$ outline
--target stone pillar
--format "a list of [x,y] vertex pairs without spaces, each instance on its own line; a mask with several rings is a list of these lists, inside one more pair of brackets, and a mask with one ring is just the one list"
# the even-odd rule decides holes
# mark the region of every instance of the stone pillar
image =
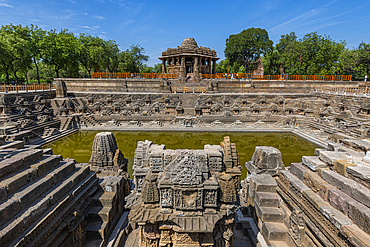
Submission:
[[199,67],[198,58],[196,57],[194,58],[193,73],[193,78],[197,81],[199,81],[200,76],[199,75]]
[[56,98],[63,98],[67,96],[67,87],[64,81],[59,81],[59,80],[55,82],[56,94]]
[[185,68],[185,57],[181,57],[181,62],[180,69],[179,78],[183,79],[184,77],[185,79],[185,73],[186,75]]
[[213,74],[217,73],[216,72],[216,60],[211,61],[213,62],[212,73]]
[[165,61],[167,60],[163,59],[162,60],[162,73],[165,73]]

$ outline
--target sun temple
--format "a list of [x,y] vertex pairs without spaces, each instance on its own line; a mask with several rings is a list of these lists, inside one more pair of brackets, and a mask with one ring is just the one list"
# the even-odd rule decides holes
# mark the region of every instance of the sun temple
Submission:
[[216,61],[219,59],[216,54],[216,51],[207,47],[198,46],[198,45],[194,38],[185,38],[181,45],[176,48],[168,48],[166,51],[162,52],[162,57],[158,58],[162,61],[162,72],[170,74],[179,74],[179,80],[183,80],[189,77],[196,81],[200,81],[200,74],[216,74]]

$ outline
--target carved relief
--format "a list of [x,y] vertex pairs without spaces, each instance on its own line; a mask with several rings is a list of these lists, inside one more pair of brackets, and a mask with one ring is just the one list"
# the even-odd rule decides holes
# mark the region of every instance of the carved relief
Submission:
[[207,190],[205,191],[204,202],[204,206],[212,207],[216,207],[217,205],[217,191],[215,190]]
[[145,178],[143,185],[142,192],[142,198],[143,202],[148,203],[155,203],[159,201],[159,192],[157,186],[157,175],[155,174],[148,174]]
[[218,177],[218,181],[220,186],[221,192],[221,196],[220,200],[223,202],[227,203],[231,203],[235,201],[236,201],[237,197],[236,190],[236,184],[234,183],[234,179],[230,175],[225,173],[221,173]]
[[161,200],[160,202],[161,206],[166,207],[171,207],[173,205],[172,202],[173,198],[172,200],[172,189],[170,188],[164,188],[166,189],[161,189],[160,192],[161,196]]
[[297,246],[303,246],[305,234],[305,230],[306,226],[305,223],[304,214],[298,207],[294,207],[289,219],[289,234]]

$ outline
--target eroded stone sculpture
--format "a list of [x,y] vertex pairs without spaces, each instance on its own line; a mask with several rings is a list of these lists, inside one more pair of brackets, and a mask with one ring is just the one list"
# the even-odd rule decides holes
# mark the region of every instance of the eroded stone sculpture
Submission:
[[131,208],[129,222],[138,223],[140,236],[139,246],[233,246],[233,240],[234,214],[239,204],[239,193],[241,169],[235,144],[231,143],[229,137],[225,137],[221,145],[206,145],[203,150],[166,150],[164,145],[156,145],[149,141],[139,142],[135,153],[134,176],[135,188],[131,195],[126,198],[128,202],[126,206]]
[[106,169],[111,170],[116,170],[120,169],[126,172],[127,168],[126,166],[128,161],[124,156],[120,150],[117,147],[116,141],[114,135],[110,132],[101,132],[96,135],[94,140],[92,150],[92,154],[89,163],[92,167],[94,167],[98,170],[102,170]]

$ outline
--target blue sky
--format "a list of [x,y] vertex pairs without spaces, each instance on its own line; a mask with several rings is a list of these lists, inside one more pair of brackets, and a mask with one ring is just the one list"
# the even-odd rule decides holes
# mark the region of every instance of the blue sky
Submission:
[[278,43],[280,36],[294,31],[299,38],[310,32],[316,31],[321,35],[326,34],[336,41],[345,40],[349,48],[356,47],[360,42],[370,43],[370,0],[336,0],[332,1],[318,0],[307,1],[297,0],[288,1],[276,0],[244,1],[239,0],[219,1],[178,1],[174,0],[168,1],[85,0],[47,1],[41,0],[0,0],[0,25],[6,25],[10,23],[26,25],[34,24],[46,30],[55,29],[68,29],[76,34],[83,33],[89,33],[107,39],[115,40],[120,46],[121,51],[133,44],[138,44],[145,48],[146,54],[150,56],[149,66],[160,62],[157,58],[169,47],[174,48],[180,45],[185,37],[194,37],[199,46],[209,47],[216,50],[218,57],[224,59],[225,40],[232,34],[236,34],[251,27],[262,28],[267,30],[274,44]]

